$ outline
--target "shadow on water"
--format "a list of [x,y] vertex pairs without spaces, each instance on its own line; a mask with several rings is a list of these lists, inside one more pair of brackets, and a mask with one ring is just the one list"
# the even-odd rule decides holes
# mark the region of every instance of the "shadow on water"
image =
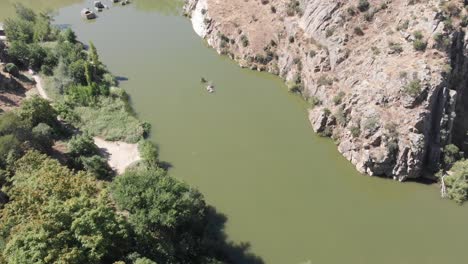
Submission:
[[217,249],[215,253],[216,257],[228,263],[239,264],[264,264],[264,261],[258,256],[254,255],[251,251],[251,245],[247,242],[235,243],[229,240],[225,230],[227,220],[227,216],[219,212],[213,207],[209,206],[207,211],[208,225],[209,230],[207,231],[209,237],[213,238],[212,244],[212,248]]
[[115,76],[115,79],[119,82],[129,81],[129,78],[128,77],[120,76]]
[[160,167],[165,170],[168,171],[172,168],[173,168],[173,165],[169,162],[163,161],[159,161],[159,164],[158,162],[159,167]]

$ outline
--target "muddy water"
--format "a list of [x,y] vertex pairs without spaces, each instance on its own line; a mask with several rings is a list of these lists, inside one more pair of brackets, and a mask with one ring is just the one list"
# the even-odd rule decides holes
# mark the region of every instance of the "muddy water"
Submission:
[[[188,20],[180,16],[180,4],[167,0],[140,0],[127,7],[115,7],[102,13],[96,21],[89,23],[80,19],[79,12],[86,4],[81,3],[62,8],[56,22],[71,25],[82,41],[93,40],[100,52],[101,58],[115,74],[121,77],[123,86],[131,95],[134,107],[142,119],[149,121],[154,127],[153,139],[160,144],[162,158],[173,165],[171,175],[182,179],[201,190],[209,202],[228,217],[227,232],[233,241],[250,243],[252,253],[262,258],[265,263],[291,264],[306,263],[399,264],[462,263],[468,258],[465,248],[468,243],[468,209],[440,199],[435,186],[412,183],[402,184],[387,180],[362,176],[338,153],[333,142],[315,136],[307,120],[305,106],[300,99],[289,94],[280,80],[273,76],[241,69],[228,59],[219,56],[195,35]],[[208,94],[200,83],[202,76],[216,84],[216,93]]]

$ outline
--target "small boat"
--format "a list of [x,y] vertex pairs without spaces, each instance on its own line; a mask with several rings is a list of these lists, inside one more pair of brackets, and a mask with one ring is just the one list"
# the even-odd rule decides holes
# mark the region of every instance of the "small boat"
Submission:
[[84,18],[89,20],[94,19],[96,18],[96,14],[94,12],[87,8],[84,8],[81,12],[81,16]]
[[130,1],[128,0],[123,0],[121,3],[122,6],[129,4],[130,4]]
[[209,93],[214,93],[215,92],[214,87],[213,85],[208,85],[210,86],[206,86],[208,87],[206,88]]
[[94,1],[94,5],[95,9],[99,12],[100,12],[106,7],[100,2],[102,1]]

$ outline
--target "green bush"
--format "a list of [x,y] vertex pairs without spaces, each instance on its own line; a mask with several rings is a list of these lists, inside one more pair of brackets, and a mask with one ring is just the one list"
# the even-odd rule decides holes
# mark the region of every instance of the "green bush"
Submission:
[[126,102],[119,98],[99,97],[95,106],[89,107],[79,106],[75,108],[75,112],[81,119],[74,124],[77,126],[90,133],[91,135],[100,136],[107,140],[114,141],[120,140],[131,143],[137,143],[140,139],[144,138],[145,131],[140,121],[135,117],[133,113],[129,111],[129,107]]
[[404,87],[403,91],[408,95],[415,97],[419,96],[422,90],[422,86],[420,80],[414,80]]
[[80,134],[82,135],[76,135],[72,137],[72,139],[68,142],[68,146],[69,152],[72,156],[76,157],[87,156],[93,156],[98,154],[99,153],[99,149],[98,148],[95,144],[93,139],[90,135],[84,134]]
[[158,157],[159,155],[157,147],[151,142],[146,140],[143,140],[139,142],[138,149],[140,153],[142,159],[146,164],[148,166],[153,167],[158,165]]
[[54,108],[50,105],[49,101],[46,100],[37,96],[34,96],[31,98],[23,101],[22,106],[18,110],[18,114],[21,118],[29,123],[32,127],[36,126],[41,123],[45,123],[51,127],[56,128],[59,126],[57,119],[57,113]]
[[419,39],[416,39],[413,43],[413,48],[417,51],[425,51],[427,47],[427,42],[423,40]]
[[97,179],[104,180],[109,179],[110,177],[113,173],[113,171],[108,164],[107,160],[104,158],[98,155],[92,155],[94,156],[86,157],[81,157],[80,159],[82,163],[84,169],[88,172],[94,175]]
[[53,138],[54,130],[48,125],[44,123],[40,123],[32,129],[32,134],[35,140],[39,145],[40,148],[47,150],[51,148],[53,144]]
[[368,10],[370,6],[370,3],[366,0],[359,0],[359,2],[357,6],[357,8],[360,10],[358,11],[364,12]]
[[453,165],[453,164],[463,158],[463,154],[457,146],[452,144],[450,144],[444,147],[443,156],[443,160],[445,169],[450,169]]
[[341,90],[338,94],[333,97],[333,101],[335,105],[338,105],[342,103],[342,101],[346,94],[342,91]]
[[246,35],[242,35],[241,38],[241,42],[243,47],[245,47],[249,46],[249,40],[247,36]]
[[390,42],[389,41],[389,46],[391,53],[394,53],[399,54],[403,52],[403,48],[401,44],[400,43]]
[[355,138],[359,137],[361,133],[360,127],[358,126],[352,126],[350,129],[351,135]]
[[447,193],[449,198],[454,200],[459,203],[465,202],[468,198],[468,160],[464,160],[455,163],[451,169],[452,173],[443,178],[447,188]]
[[7,63],[4,69],[4,71],[16,77],[20,76],[19,75],[19,70],[17,66],[13,63]]

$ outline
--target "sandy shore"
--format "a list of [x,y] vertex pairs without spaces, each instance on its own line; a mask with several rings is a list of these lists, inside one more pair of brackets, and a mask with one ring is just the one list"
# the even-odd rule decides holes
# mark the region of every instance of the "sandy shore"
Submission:
[[94,137],[94,141],[95,143],[103,153],[108,160],[110,166],[119,174],[124,173],[126,168],[132,164],[140,160],[141,158],[139,153],[137,144],[131,144],[123,142],[110,142],[98,137]]
[[[116,142],[107,141],[103,139],[98,137],[94,137],[94,143],[98,146],[102,153],[107,159],[109,164],[118,174],[122,174],[126,168],[137,161],[141,159],[138,149],[138,144],[131,144],[123,142],[115,141]],[[50,99],[44,89],[42,79],[37,74],[33,74],[33,77],[36,82],[36,87],[40,96],[45,99],[50,100]]]

